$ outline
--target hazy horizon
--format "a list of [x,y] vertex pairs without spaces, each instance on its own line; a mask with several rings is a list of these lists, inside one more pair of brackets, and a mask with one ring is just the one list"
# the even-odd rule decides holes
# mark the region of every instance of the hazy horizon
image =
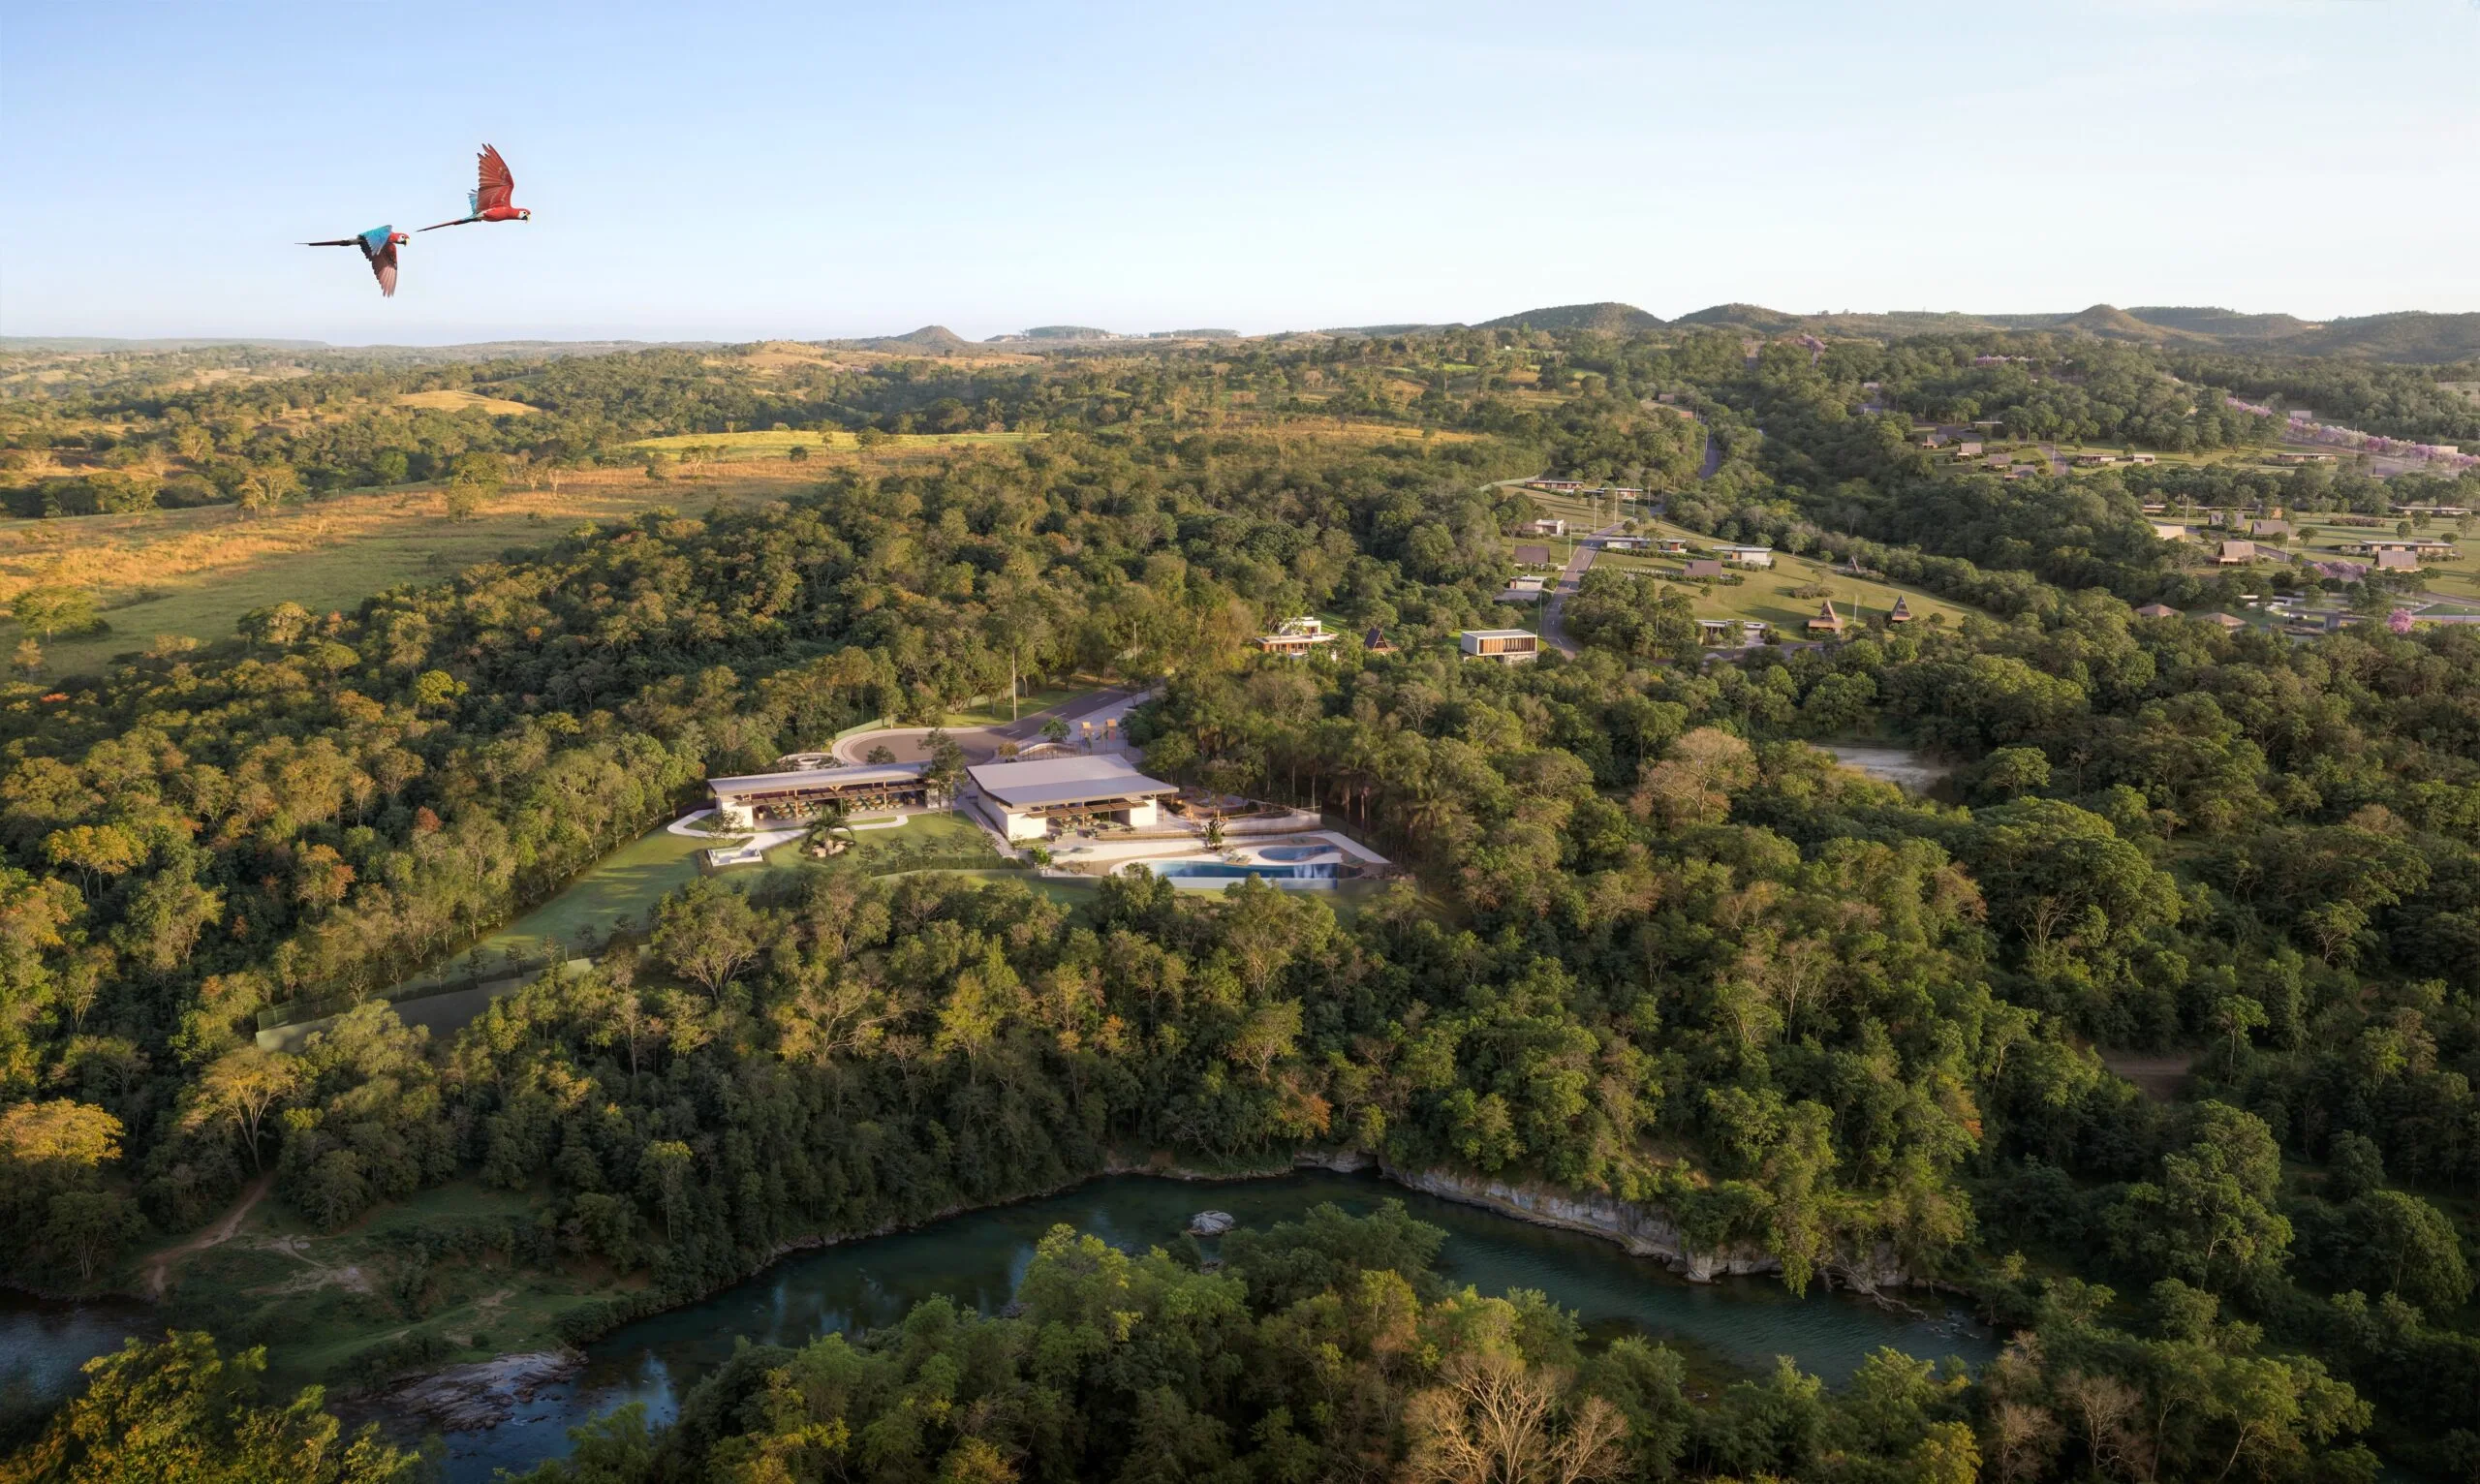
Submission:
[[[572,335],[494,335],[426,339],[326,340],[312,336],[233,331],[229,333],[101,335],[75,331],[0,331],[0,341],[57,342],[88,340],[140,345],[177,342],[196,345],[301,343],[330,350],[431,349],[500,344],[596,345],[749,344],[773,340],[809,343],[894,338],[925,329],[946,328],[971,344],[988,344],[994,337],[1022,335],[1027,329],[1066,325],[1066,321],[1046,321],[976,334],[935,320],[923,324],[823,336],[767,333],[734,336],[683,334],[670,336],[577,334]],[[1567,306],[1538,303],[1494,315],[1411,321],[1365,321],[1349,324],[1282,325],[1258,330],[1221,325],[1178,326],[1077,325],[1132,340],[1159,336],[1175,339],[1181,329],[1231,330],[1245,338],[1298,333],[1340,332],[1403,325],[1423,326],[1473,325],[1510,314]],[[1978,317],[2054,314],[2067,317],[2098,304],[2069,309],[1830,309],[1810,313],[1844,315],[1956,314]],[[2148,308],[2222,309],[2243,315],[2289,313],[2279,309],[2253,309],[2223,305],[2144,305]],[[1066,345],[1098,342],[1061,337],[1001,344]],[[1667,314],[1647,310],[1667,322],[1720,305],[1697,305]],[[2375,316],[2336,316],[2326,321],[2304,315],[2295,317],[2311,325]],[[1782,305],[1743,300],[1733,301],[1790,314]],[[2429,311],[2414,309],[2374,313],[2472,313],[2480,311]],[[1577,303],[1626,302],[1609,300],[1582,300]]]
[[[1037,16],[978,6],[905,15],[704,11],[693,36],[652,7],[396,12],[284,5],[236,14],[109,5],[55,10],[13,2],[0,123],[35,147],[0,160],[0,332],[23,336],[278,338],[417,346],[505,340],[852,338],[944,324],[971,340],[1054,323],[1133,331],[1211,325],[1251,333],[1369,324],[1472,322],[1548,305],[1617,298],[1666,318],[1734,300],[1793,312],[1919,306],[1985,313],[2070,313],[2087,305],[2213,305],[2326,320],[2405,310],[2480,311],[2480,8],[2461,0],[2106,3],[2055,14],[1987,15],[1951,7],[1663,9],[1589,5],[1519,20],[1486,7],[1273,8],[1245,29],[1206,16],[1092,6]],[[397,298],[384,301],[354,254],[293,245],[387,222],[405,230],[458,215],[483,139],[505,150],[535,221],[417,235]]]

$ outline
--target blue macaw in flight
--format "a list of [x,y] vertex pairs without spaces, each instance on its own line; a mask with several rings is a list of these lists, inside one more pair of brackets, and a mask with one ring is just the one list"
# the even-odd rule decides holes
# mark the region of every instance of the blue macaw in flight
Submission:
[[382,225],[351,237],[309,242],[300,245],[357,247],[361,250],[382,289],[383,296],[393,296],[398,276],[397,248],[411,240],[406,233],[395,232],[391,226]]

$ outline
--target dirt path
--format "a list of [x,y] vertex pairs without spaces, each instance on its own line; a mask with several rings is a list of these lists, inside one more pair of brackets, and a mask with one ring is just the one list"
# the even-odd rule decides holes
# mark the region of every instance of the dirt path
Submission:
[[148,1259],[144,1272],[144,1285],[149,1297],[159,1302],[169,1291],[170,1267],[175,1260],[232,1240],[250,1212],[271,1190],[274,1175],[270,1171],[257,1179],[223,1217],[186,1241],[159,1252]]

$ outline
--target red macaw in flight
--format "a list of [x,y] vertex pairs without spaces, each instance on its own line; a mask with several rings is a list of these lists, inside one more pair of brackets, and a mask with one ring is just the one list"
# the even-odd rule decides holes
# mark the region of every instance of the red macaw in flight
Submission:
[[513,185],[512,174],[495,147],[486,143],[478,156],[479,179],[477,190],[469,193],[469,216],[420,229],[425,232],[445,227],[480,222],[530,221],[530,210],[514,206],[512,202]]
[[384,225],[355,236],[305,243],[300,245],[358,247],[369,263],[385,296],[393,296],[398,277],[397,248],[411,241],[408,235]]

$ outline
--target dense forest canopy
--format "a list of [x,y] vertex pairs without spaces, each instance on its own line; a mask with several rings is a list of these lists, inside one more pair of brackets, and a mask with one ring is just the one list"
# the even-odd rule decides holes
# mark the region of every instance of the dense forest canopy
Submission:
[[[1042,433],[908,470],[828,469],[787,499],[604,523],[326,616],[280,603],[220,641],[0,691],[0,1213],[16,1282],[79,1292],[127,1282],[132,1255],[208,1222],[264,1171],[301,1220],[329,1230],[450,1181],[527,1195],[537,1218],[468,1235],[506,1264],[630,1275],[630,1287],[563,1316],[575,1338],[737,1279],[803,1236],[856,1233],[1057,1186],[1150,1150],[1239,1169],[1319,1149],[1611,1197],[1663,1212],[1697,1252],[1741,1253],[1795,1286],[1930,1279],[1964,1290],[2014,1339],[1977,1376],[1886,1354],[1839,1394],[1789,1368],[1697,1400],[1661,1345],[1592,1341],[1538,1296],[1451,1290],[1418,1222],[1335,1215],[1233,1240],[1225,1270],[1055,1235],[1004,1317],[927,1304],[896,1330],[741,1355],[666,1430],[629,1413],[600,1425],[556,1478],[1232,1477],[2372,1478],[2376,1457],[2441,1473],[2480,1466],[2480,1362],[2466,1248],[2480,1155],[2480,629],[2359,627],[2306,644],[2133,609],[2231,601],[2238,589],[2154,538],[2143,506],[2176,500],[2377,511],[2408,490],[2472,499],[2480,479],[2167,466],[2012,480],[1938,464],[1908,436],[1916,418],[2191,452],[2260,444],[2273,430],[2220,391],[2292,394],[2398,427],[2428,416],[2390,367],[2298,373],[2032,330],[1754,347],[1715,328],[1591,325],[1078,351],[975,364],[682,350],[287,375],[196,352],[7,386],[0,421],[25,514],[206,499],[282,500],[522,464],[644,462],[639,438],[767,429]],[[1106,879],[1071,908],[1011,882],[818,867],[740,892],[700,880],[574,975],[544,975],[437,1039],[370,996],[449,956],[687,805],[706,776],[757,770],[870,717],[927,722],[1018,678],[1156,687],[1131,729],[1161,775],[1318,810],[1408,865],[1411,879],[1351,913],[1255,883],[1206,897],[1142,875]],[[1965,621],[1699,662],[1685,605],[1661,581],[1596,570],[1567,607],[1579,653],[1511,669],[1457,659],[1454,631],[1498,625],[1524,478],[1546,471],[1648,489],[1689,530],[1851,560],[1974,609]],[[101,1362],[83,1398],[25,1431],[23,1477],[112,1477],[117,1419],[164,1400],[204,1450],[293,1449],[308,1478],[390,1478],[409,1462],[256,1392],[249,1346],[283,1344],[255,1306],[175,1289],[168,1315],[193,1334]],[[1386,631],[1400,651],[1300,663],[1252,656],[1246,637],[1296,612]],[[1955,765],[1950,793],[1927,799],[1835,765],[1814,741],[1899,738]],[[440,1359],[418,1283],[386,1297],[403,1337],[338,1369],[349,1384]],[[362,1001],[296,1055],[258,1047],[262,1010],[322,998]],[[2191,1057],[2186,1096],[2157,1101],[2106,1068],[2095,1046]],[[529,412],[404,404],[462,391]]]

